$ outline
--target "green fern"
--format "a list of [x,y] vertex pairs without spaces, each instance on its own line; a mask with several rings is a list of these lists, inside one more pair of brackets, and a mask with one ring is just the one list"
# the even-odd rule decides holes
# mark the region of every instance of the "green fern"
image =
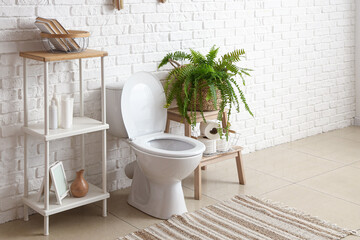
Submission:
[[[166,108],[170,106],[172,102],[176,100],[178,107],[180,113],[189,124],[195,127],[196,123],[196,107],[199,99],[200,112],[204,121],[206,121],[203,112],[203,103],[201,99],[205,98],[213,103],[214,109],[218,109],[219,113],[217,119],[221,121],[226,107],[228,107],[227,117],[230,119],[233,107],[238,113],[240,110],[240,101],[244,106],[246,111],[252,116],[254,116],[248,105],[244,94],[238,83],[238,78],[243,85],[245,85],[245,77],[250,76],[251,69],[238,67],[235,63],[241,61],[245,56],[245,52],[243,49],[235,50],[224,55],[216,60],[219,49],[213,46],[205,56],[197,51],[190,49],[190,54],[179,51],[167,54],[158,65],[159,69],[168,63],[175,67],[169,72],[164,88],[166,95]],[[224,133],[227,139],[231,125],[228,122],[227,126],[219,127],[221,137]],[[203,96],[203,88],[207,89],[206,96]],[[220,103],[217,107],[218,95],[220,96]],[[177,61],[186,61],[186,64],[181,64]]]
[[244,57],[245,53],[244,49],[238,49],[236,50],[235,50],[231,52],[226,54],[222,57],[222,61],[233,62],[239,62],[243,56]]
[[199,52],[192,49],[190,49],[191,54],[190,59],[190,61],[194,64],[201,65],[206,63],[206,59],[205,56],[204,56]]
[[180,61],[189,60],[191,59],[191,55],[187,54],[183,52],[178,51],[176,52],[167,54],[162,60],[158,67],[159,69],[168,63],[169,63],[169,60]]
[[219,49],[220,48],[215,48],[215,44],[210,50],[208,54],[206,56],[207,64],[212,65],[216,64],[215,63],[215,59],[217,56]]

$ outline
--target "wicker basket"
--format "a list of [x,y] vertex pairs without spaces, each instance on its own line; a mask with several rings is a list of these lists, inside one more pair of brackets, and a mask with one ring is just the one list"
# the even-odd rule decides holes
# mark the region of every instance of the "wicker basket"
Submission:
[[[212,156],[218,154],[225,153],[231,151],[233,148],[233,146],[238,146],[240,137],[240,134],[232,130],[230,130],[229,134],[229,138],[227,142],[226,139],[210,140],[203,136],[200,136],[196,139],[204,143],[206,149],[203,154],[205,156]],[[216,141],[216,145],[215,150],[213,145]]]
[[86,31],[72,30],[68,30],[68,34],[56,34],[40,33],[41,39],[42,37],[42,42],[45,49],[50,52],[61,52],[72,53],[81,52],[87,49],[89,43],[89,39],[90,33]]
[[232,146],[238,146],[240,135],[240,134],[232,130],[229,130],[229,138],[227,142],[225,138],[217,140],[216,145],[217,143],[217,152],[221,152],[220,153],[229,151],[230,150]]
[[[202,98],[200,100],[200,94],[197,94],[196,103],[195,107],[196,111],[201,111],[201,110],[205,112],[208,111],[212,111],[216,110],[214,106],[214,102],[213,99],[207,100],[206,99],[207,94],[209,90],[209,88],[210,87],[206,86],[201,89],[201,94]],[[217,95],[217,109],[219,109],[221,102],[221,95],[219,90],[216,91]],[[193,105],[189,105],[187,110],[191,110],[191,109]],[[201,108],[200,103],[202,103],[202,110]]]

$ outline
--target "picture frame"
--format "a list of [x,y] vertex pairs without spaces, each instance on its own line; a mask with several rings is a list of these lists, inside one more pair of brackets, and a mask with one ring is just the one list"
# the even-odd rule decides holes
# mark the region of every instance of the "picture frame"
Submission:
[[[43,182],[42,180],[41,186],[37,194],[37,201],[40,202],[44,193],[45,177],[43,177]],[[51,172],[48,172],[49,182],[49,193],[54,193],[55,191],[54,192],[54,187],[52,183],[52,179],[50,173]],[[52,164],[51,164],[49,168],[51,168],[55,163],[56,165],[56,162]]]
[[64,199],[69,194],[70,190],[69,184],[68,184],[64,169],[62,162],[56,162],[50,169],[50,173],[52,180],[53,185],[58,204],[62,205],[62,199]]

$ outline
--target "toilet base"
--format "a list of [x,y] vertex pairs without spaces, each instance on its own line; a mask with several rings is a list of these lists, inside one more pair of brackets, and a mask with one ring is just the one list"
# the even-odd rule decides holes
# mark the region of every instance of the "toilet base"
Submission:
[[184,196],[182,188],[181,181],[178,181],[170,183],[160,183],[154,182],[146,178],[139,167],[137,162],[134,167],[134,172],[130,195],[129,195],[128,199],[128,203],[132,206],[138,209],[147,214],[160,219],[168,219],[174,215],[180,215],[187,212]]

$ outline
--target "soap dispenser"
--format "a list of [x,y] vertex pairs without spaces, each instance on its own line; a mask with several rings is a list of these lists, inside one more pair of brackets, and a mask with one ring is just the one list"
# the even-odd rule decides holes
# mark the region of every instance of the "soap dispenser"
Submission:
[[54,100],[57,108],[57,119],[58,127],[61,127],[61,95],[56,95],[56,91],[55,89],[52,100],[53,102]]
[[49,128],[52,129],[57,129],[58,127],[58,115],[57,117],[58,110],[56,104],[56,102],[53,98],[49,107]]

